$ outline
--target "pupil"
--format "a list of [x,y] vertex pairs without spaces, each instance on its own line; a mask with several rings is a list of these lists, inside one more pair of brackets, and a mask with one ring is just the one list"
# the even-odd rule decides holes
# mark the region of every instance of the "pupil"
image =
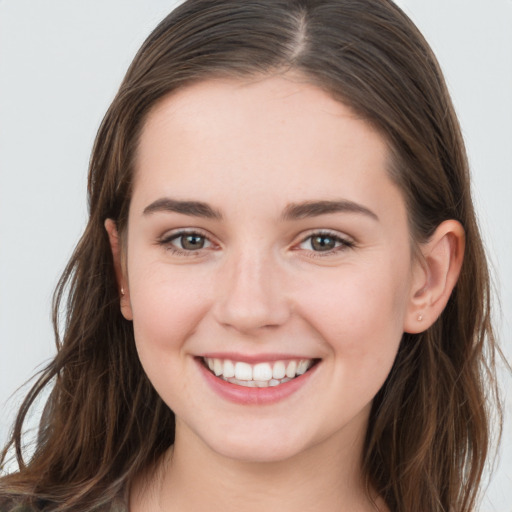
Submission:
[[204,244],[204,237],[197,235],[192,235],[186,235],[182,237],[182,247],[185,249],[191,250],[195,250],[203,248]]
[[335,241],[332,237],[326,236],[317,236],[312,238],[312,246],[314,250],[319,251],[327,251],[335,248]]

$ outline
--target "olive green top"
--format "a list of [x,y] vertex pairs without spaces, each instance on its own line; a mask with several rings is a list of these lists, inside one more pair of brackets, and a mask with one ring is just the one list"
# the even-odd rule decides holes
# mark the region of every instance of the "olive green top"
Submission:
[[[0,504],[0,512],[37,512],[46,511],[50,512],[53,508],[51,506],[47,506],[41,505],[42,506],[21,505],[13,503],[13,504],[4,504]],[[95,509],[99,512],[128,512],[128,508],[125,501],[120,499],[116,499],[109,507],[101,507],[101,509]]]

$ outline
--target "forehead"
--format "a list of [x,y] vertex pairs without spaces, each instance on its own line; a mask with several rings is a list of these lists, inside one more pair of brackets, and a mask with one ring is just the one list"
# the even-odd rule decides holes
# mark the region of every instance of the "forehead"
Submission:
[[[264,77],[251,80],[213,79],[192,84],[167,95],[156,104],[150,112],[143,127],[142,142],[145,146],[150,144],[149,138],[153,138],[156,132],[174,129],[176,137],[191,135],[195,137],[205,134],[211,129],[211,136],[225,128],[237,129],[240,137],[247,135],[254,143],[279,134],[289,134],[296,127],[293,135],[297,140],[310,138],[311,142],[319,138],[329,139],[329,133],[334,130],[334,137],[342,127],[338,120],[344,120],[351,125],[342,138],[338,138],[338,143],[350,144],[348,131],[353,131],[355,136],[363,131],[368,135],[372,134],[375,140],[379,140],[384,151],[384,142],[376,131],[367,123],[360,119],[354,111],[318,87],[309,83],[307,79],[294,74],[272,77]],[[324,132],[317,132],[318,127],[326,128]]]
[[211,80],[188,86],[162,99],[149,114],[141,134],[137,156],[134,194],[142,190],[145,195],[168,194],[186,199],[201,193],[201,200],[220,201],[227,198],[227,190],[236,190],[238,197],[274,196],[278,202],[309,200],[311,196],[331,199],[347,195],[355,202],[372,201],[382,194],[384,185],[392,185],[387,172],[388,150],[386,141],[373,127],[359,118],[352,110],[317,87],[295,77],[280,76],[250,81],[224,80]]

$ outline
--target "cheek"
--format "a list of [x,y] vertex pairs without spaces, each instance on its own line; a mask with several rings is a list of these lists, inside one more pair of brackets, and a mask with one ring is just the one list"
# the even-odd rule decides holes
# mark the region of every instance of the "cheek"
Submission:
[[386,264],[381,261],[378,265],[355,268],[346,268],[309,283],[308,290],[302,294],[302,313],[327,344],[329,349],[347,367],[347,371],[357,371],[358,368],[372,371],[382,366],[390,368],[395,357],[402,335],[408,297],[408,280],[399,266],[390,261]]
[[189,356],[186,343],[192,337],[207,308],[207,294],[200,292],[207,287],[203,276],[184,272],[161,263],[149,264],[146,259],[146,265],[138,267],[134,266],[130,269],[129,280],[135,342],[140,361],[146,374],[158,393],[171,409],[177,413],[182,403],[192,403],[193,399],[186,376],[193,362]]
[[207,277],[200,272],[191,273],[156,261],[140,267],[134,265],[130,270],[129,277],[131,308],[133,313],[133,322],[136,345],[143,365],[150,358],[163,360],[174,355],[181,350],[186,339],[192,336],[197,325],[207,309]]

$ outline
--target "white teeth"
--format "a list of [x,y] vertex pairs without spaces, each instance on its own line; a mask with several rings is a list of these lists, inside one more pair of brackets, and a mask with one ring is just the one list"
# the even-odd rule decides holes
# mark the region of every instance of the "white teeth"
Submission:
[[232,361],[228,360],[224,360],[223,376],[226,378],[231,378],[235,376],[235,367]]
[[296,371],[297,375],[301,375],[305,373],[309,367],[309,363],[311,363],[307,360],[301,360],[298,365]]
[[272,372],[272,377],[275,379],[281,379],[285,377],[286,373],[286,369],[285,364],[281,361],[277,361],[274,365]]
[[213,370],[216,376],[218,376],[222,374],[223,370],[223,364],[221,360],[219,359],[214,359],[214,365]]
[[235,365],[235,375],[236,379],[245,381],[249,381],[253,379],[252,371],[252,367],[250,364],[243,362],[237,362]]
[[312,366],[314,361],[310,359],[282,361],[277,361],[273,363],[267,362],[258,363],[254,365],[242,361],[235,362],[228,359],[208,358],[204,358],[205,363],[212,372],[217,376],[229,382],[248,387],[262,387],[275,386],[289,381],[294,378],[303,374]]
[[286,376],[291,379],[292,377],[293,379],[296,375],[297,364],[295,360],[294,362],[293,360],[289,362],[286,369]]
[[283,384],[290,381],[290,378],[284,378],[280,380],[272,379],[269,381],[261,381],[253,380],[247,381],[234,378],[226,378],[221,376],[222,379],[234,384],[245,387],[256,387],[261,388],[279,386],[277,385]]
[[254,366],[253,371],[253,379],[260,381],[268,381],[272,379],[273,373],[271,366],[267,363],[259,363]]

